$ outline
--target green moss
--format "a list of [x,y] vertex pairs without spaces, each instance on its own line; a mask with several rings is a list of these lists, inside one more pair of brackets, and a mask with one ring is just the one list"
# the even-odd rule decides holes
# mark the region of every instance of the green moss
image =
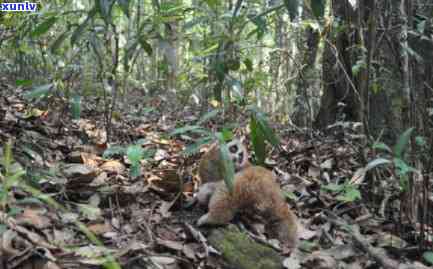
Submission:
[[241,232],[233,225],[229,225],[228,227],[214,230],[209,238],[211,244],[222,253],[222,257],[227,264],[232,268],[247,269],[265,269],[282,268],[282,258],[276,251],[271,248],[251,240],[246,234]]

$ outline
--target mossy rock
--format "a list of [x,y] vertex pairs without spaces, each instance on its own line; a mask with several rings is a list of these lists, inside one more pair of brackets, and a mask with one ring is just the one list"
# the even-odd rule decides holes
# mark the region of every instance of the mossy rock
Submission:
[[242,232],[234,225],[230,225],[224,228],[214,229],[209,236],[209,241],[211,245],[221,252],[226,268],[247,269],[278,269],[283,268],[282,261],[283,259],[277,251],[267,246],[257,243]]

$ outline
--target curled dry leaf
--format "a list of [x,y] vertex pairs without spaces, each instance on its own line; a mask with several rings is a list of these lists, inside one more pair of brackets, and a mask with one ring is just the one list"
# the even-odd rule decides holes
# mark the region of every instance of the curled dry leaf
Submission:
[[87,227],[91,232],[98,236],[101,235],[111,232],[112,232],[112,228],[109,223],[105,222],[101,223],[101,222],[98,223],[88,224]]
[[124,165],[118,161],[116,160],[109,160],[111,161],[107,161],[100,166],[100,169],[108,173],[109,174],[120,174],[124,173],[126,169]]
[[334,165],[334,160],[332,159],[327,159],[327,160],[321,163],[320,166],[321,169],[330,169],[328,170],[332,169],[333,163]]
[[179,251],[183,249],[184,247],[183,243],[181,242],[169,240],[157,239],[157,241],[156,241],[158,245],[163,246],[167,248],[172,250]]
[[329,254],[337,260],[345,260],[350,259],[363,254],[359,252],[353,244],[345,244],[341,245],[338,245],[329,249],[323,252]]
[[89,182],[89,186],[96,187],[102,186],[106,184],[108,179],[108,174],[105,172],[101,172],[98,176],[94,178],[94,179],[90,184]]
[[167,193],[176,193],[180,192],[181,182],[180,183],[180,178],[178,174],[176,169],[163,169],[165,170],[161,170],[155,171],[155,177],[150,177],[149,180],[151,179],[152,185],[158,188],[164,192]]
[[21,250],[28,247],[28,242],[26,242],[21,238],[18,235],[15,231],[11,230],[7,230],[1,235],[0,242],[0,246],[1,254],[7,256],[5,257],[10,257],[14,255],[18,255]]
[[90,153],[82,152],[81,155],[82,162],[83,164],[93,168],[97,168],[99,164],[102,160],[102,158],[93,153]]
[[51,219],[43,215],[45,210],[27,208],[25,209],[24,209],[23,213],[19,215],[16,217],[16,221],[18,225],[29,225],[34,227],[38,229],[43,229],[51,226],[52,224]]
[[179,268],[179,264],[178,266],[177,261],[175,258],[164,256],[152,256],[150,257],[149,257],[152,262],[158,265],[162,268],[172,268],[174,269]]
[[314,165],[310,165],[308,169],[308,176],[314,178],[319,178],[320,176],[320,167],[318,167]]
[[78,164],[70,164],[65,167],[63,171],[64,175],[68,178],[69,182],[68,183],[72,184],[76,183],[81,184],[89,183],[97,176],[98,172],[96,169],[86,165]]
[[314,252],[310,255],[302,262],[303,268],[316,269],[333,269],[338,268],[338,264],[336,260],[330,255],[319,251],[315,251],[317,252]]

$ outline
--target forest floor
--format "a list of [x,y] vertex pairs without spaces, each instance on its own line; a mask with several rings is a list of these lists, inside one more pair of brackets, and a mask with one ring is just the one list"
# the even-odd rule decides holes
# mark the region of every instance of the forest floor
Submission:
[[[25,91],[13,87],[3,82],[0,86],[0,132],[2,165],[0,219],[0,268],[99,268],[105,263],[106,268],[117,268],[103,257],[108,253],[124,268],[221,268],[223,263],[218,253],[206,240],[211,228],[197,228],[195,221],[206,211],[199,208],[185,209],[183,205],[190,200],[197,184],[196,169],[201,153],[185,156],[184,148],[198,138],[186,134],[175,136],[168,135],[176,128],[194,124],[200,119],[198,107],[177,105],[163,98],[126,97],[130,100],[137,100],[135,105],[119,106],[121,112],[114,114],[111,130],[111,144],[107,144],[102,101],[83,104],[80,120],[72,120],[66,103],[54,98],[30,102],[23,98]],[[398,180],[382,168],[382,177],[372,176],[365,166],[377,157],[366,148],[364,139],[349,127],[340,125],[330,129],[326,136],[275,125],[281,140],[281,149],[269,151],[267,165],[277,174],[288,201],[301,223],[299,246],[295,252],[283,255],[282,265],[287,268],[428,268],[421,264],[422,254],[415,244],[419,231],[396,233],[406,227],[395,217],[399,211],[398,204],[384,202],[380,180],[389,185]],[[132,177],[126,147],[135,143],[152,155],[140,162],[140,176]],[[237,222],[242,231],[255,235],[259,242],[278,250],[278,242],[267,239],[263,232],[263,224],[250,222],[246,227]],[[248,117],[240,110],[233,114],[240,133],[248,137]],[[9,156],[6,141],[12,141],[13,162],[8,163]],[[206,124],[211,130],[220,127],[222,123],[212,120]],[[27,173],[19,179],[19,170]]]

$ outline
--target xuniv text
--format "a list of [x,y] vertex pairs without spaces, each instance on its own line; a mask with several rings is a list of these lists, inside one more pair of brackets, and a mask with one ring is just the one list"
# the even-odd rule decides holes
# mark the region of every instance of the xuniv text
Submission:
[[0,3],[0,11],[12,11],[10,12],[19,11],[36,11],[37,5],[37,3],[34,3],[26,1],[27,2],[13,3]]

